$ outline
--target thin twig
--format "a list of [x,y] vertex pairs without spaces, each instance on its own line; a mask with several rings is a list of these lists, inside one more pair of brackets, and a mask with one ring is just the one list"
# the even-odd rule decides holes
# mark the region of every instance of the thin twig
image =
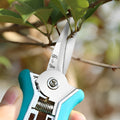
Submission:
[[[14,24],[8,27],[6,27],[0,28],[0,34],[1,34],[5,32],[14,32],[19,31],[25,29],[32,28],[29,26],[22,25]],[[44,25],[39,21],[36,22],[32,24],[32,25],[36,27],[39,27]]]
[[[0,34],[4,33],[5,32],[13,31],[14,32],[19,30],[31,28],[30,26],[27,26],[14,24],[8,27],[0,28]],[[98,0],[94,2],[89,5],[89,8],[93,8],[97,5],[101,3],[105,3],[113,0]],[[44,25],[42,22],[38,21],[34,23],[31,24],[37,28]],[[67,16],[68,18],[71,17],[71,13],[70,12]],[[65,19],[65,17],[64,17],[59,21],[57,22],[59,22]],[[48,23],[50,24],[51,23],[49,19]],[[116,0],[118,1],[120,0]]]
[[50,45],[52,42],[51,38],[51,34],[49,34],[47,35],[49,42]]
[[56,24],[55,28],[59,36],[60,36],[60,32]]
[[74,59],[72,60],[76,60],[83,63],[93,65],[95,66],[107,68],[115,70],[116,69],[120,69],[120,66],[110,65],[102,63],[100,63],[93,61],[80,58],[71,57]]
[[98,0],[94,2],[89,5],[89,8],[93,8],[98,5],[101,4],[103,4],[111,1],[113,0]]
[[52,32],[49,32],[48,26],[46,24],[45,27],[46,25],[47,34],[46,35],[48,39],[50,45],[52,43],[51,36]]
[[[5,32],[10,32],[8,31],[14,32],[19,31],[25,29],[31,28],[32,26],[36,27],[34,28],[37,28],[44,25],[42,22],[38,21],[37,22],[30,24],[32,25],[30,28],[30,26],[20,25],[14,24],[8,27],[6,27],[0,28],[0,34],[4,33]],[[89,8],[93,8],[99,4],[102,4],[113,0],[98,0],[94,2],[89,5]],[[71,17],[71,13],[70,12],[67,16],[67,18]],[[41,30],[37,29],[38,30],[44,34],[46,37],[46,33],[43,33]],[[57,22],[59,22],[65,19],[65,17],[64,17],[59,21]],[[51,24],[51,21],[50,23],[51,20],[49,20],[48,23]],[[120,0],[116,0],[118,1]]]
[[22,32],[18,31],[17,33],[32,41],[32,42],[36,42],[36,43],[40,42],[40,40],[28,34],[26,34]]
[[10,41],[5,39],[0,38],[0,43],[10,43],[14,44],[27,45],[39,46],[44,47],[54,46],[56,43],[54,42],[50,44],[46,44],[41,42],[34,43],[30,42],[20,42],[16,41],[18,42],[14,41]]
[[40,32],[45,36],[47,36],[47,33],[44,32],[37,27],[32,24],[29,22],[28,22],[31,26],[32,27],[39,31]]

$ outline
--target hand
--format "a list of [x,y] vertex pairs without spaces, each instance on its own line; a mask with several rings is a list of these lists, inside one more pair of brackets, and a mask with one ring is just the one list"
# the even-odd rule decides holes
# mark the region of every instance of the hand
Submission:
[[13,87],[9,89],[8,90],[4,96],[0,104],[0,120],[17,120],[17,118],[19,114],[22,102],[23,97],[22,92],[20,89],[21,88],[15,87]]
[[[22,102],[23,97],[21,89],[17,87],[13,87],[9,89],[4,96],[0,104],[0,120],[17,120],[17,118],[19,114]],[[70,120],[86,120],[84,116],[84,115],[81,114],[81,113],[74,111],[72,111],[70,116]]]
[[76,111],[72,111],[70,115],[70,120],[86,120],[85,116],[81,113]]

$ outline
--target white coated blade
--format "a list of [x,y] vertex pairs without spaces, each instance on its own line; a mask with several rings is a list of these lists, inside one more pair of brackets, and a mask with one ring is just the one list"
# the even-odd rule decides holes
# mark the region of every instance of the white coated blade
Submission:
[[48,70],[56,70],[61,72],[64,73],[63,70],[64,72],[64,63],[66,52],[66,48],[67,40],[69,29],[69,24],[67,23],[64,28],[56,44],[50,59],[49,62],[47,69]]
[[72,38],[68,39],[66,49],[65,57],[64,64],[64,68],[63,73],[66,74],[68,68],[70,63],[73,52],[76,40],[76,33]]

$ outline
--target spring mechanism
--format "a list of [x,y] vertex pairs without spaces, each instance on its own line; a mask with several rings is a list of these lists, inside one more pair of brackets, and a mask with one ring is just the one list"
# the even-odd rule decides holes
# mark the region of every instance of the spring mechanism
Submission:
[[34,109],[36,109],[38,111],[46,113],[52,115],[52,113],[54,106],[53,102],[41,100],[39,101],[38,102],[35,107]]

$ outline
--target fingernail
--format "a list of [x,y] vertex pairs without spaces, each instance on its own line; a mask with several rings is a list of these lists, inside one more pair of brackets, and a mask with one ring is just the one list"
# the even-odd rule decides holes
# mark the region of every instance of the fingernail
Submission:
[[85,116],[82,114],[80,116],[79,114],[79,119],[82,120],[86,120]]
[[76,111],[72,111],[70,120],[86,120],[85,116],[83,114]]
[[16,87],[11,87],[10,90],[9,88],[3,98],[1,103],[4,104],[14,104],[17,99],[19,96],[19,89]]

